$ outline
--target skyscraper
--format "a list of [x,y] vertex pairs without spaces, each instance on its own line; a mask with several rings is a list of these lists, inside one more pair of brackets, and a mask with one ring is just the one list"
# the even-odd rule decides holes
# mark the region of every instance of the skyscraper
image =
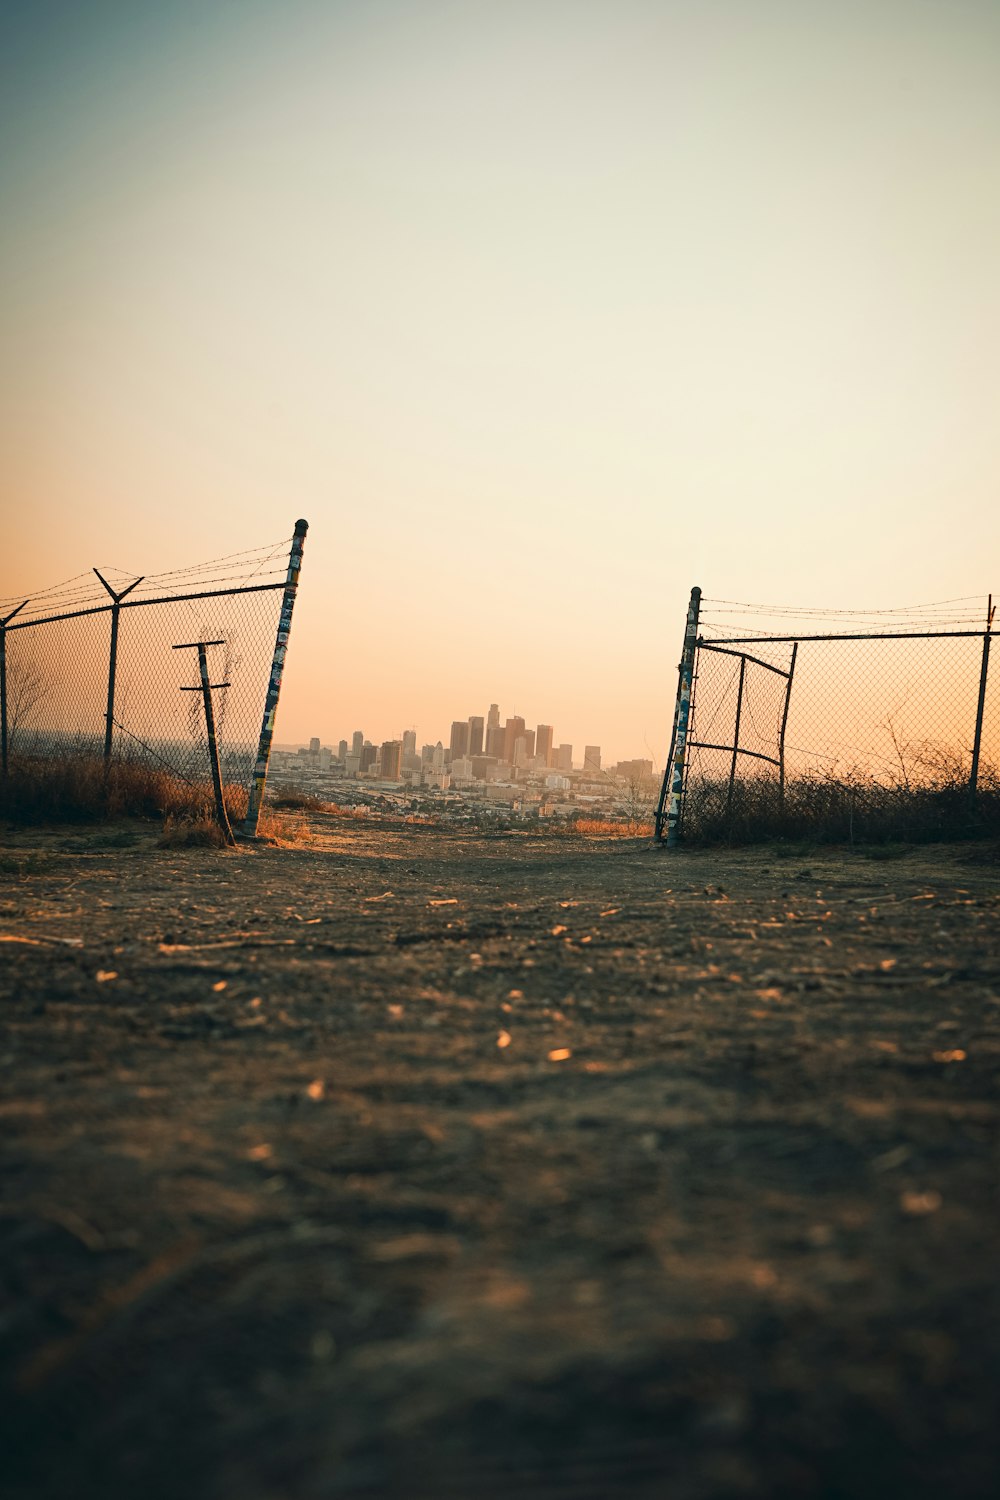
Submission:
[[467,753],[469,746],[469,740],[470,726],[468,721],[453,721],[451,728],[450,749],[452,759],[460,758]]
[[518,738],[524,736],[525,722],[523,718],[516,716],[505,720],[502,759],[511,763],[513,759],[514,746]]
[[352,755],[360,756],[365,742],[363,731],[358,730],[353,733],[352,742]]
[[546,766],[551,766],[552,762],[553,738],[553,726],[540,724],[537,726],[536,737],[535,753],[538,758],[544,757]]
[[401,741],[391,741],[382,743],[380,761],[380,779],[390,781],[398,781],[401,777],[401,766],[403,746]]
[[405,730],[402,736],[402,745],[403,755],[415,754],[416,748],[416,734],[414,730]]
[[469,734],[468,754],[472,756],[482,754],[484,739],[484,720],[481,715],[477,717],[470,717],[468,722]]
[[345,761],[348,754],[348,745],[346,739],[340,739],[338,747],[338,759],[341,761]]
[[572,744],[559,744],[556,754],[556,766],[558,770],[566,772],[573,770],[572,761]]
[[585,773],[598,773],[601,769],[601,750],[599,746],[589,745],[585,747],[583,768]]

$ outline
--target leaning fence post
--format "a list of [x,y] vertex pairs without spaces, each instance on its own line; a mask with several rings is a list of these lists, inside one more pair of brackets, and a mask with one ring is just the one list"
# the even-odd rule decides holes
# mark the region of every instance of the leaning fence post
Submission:
[[734,737],[727,797],[727,823],[731,825],[733,799],[740,747],[739,743],[741,724],[746,667],[746,656],[741,653],[740,661],[737,704],[735,718]]
[[975,803],[977,795],[978,774],[980,758],[991,639],[991,634],[995,608],[990,593],[988,600],[986,629],[984,633],[979,686],[969,788],[971,800]]
[[2,761],[2,773],[5,778],[8,773],[8,712],[6,656],[6,628],[9,622],[30,602],[26,600],[0,621],[0,741]]
[[779,795],[780,805],[784,807],[786,770],[785,751],[786,734],[790,703],[790,698],[799,644],[796,640],[793,644],[786,684],[786,689],[779,738]]
[[672,753],[667,763],[655,823],[655,835],[657,842],[662,842],[664,822],[667,830],[666,842],[668,848],[675,847],[679,841],[679,830],[691,701],[693,674],[701,596],[701,589],[695,586],[691,592],[687,616],[675,707]]
[[263,801],[277,709],[294,605],[301,568],[304,542],[308,527],[307,520],[298,519],[295,526],[268,685],[255,765],[249,789],[247,811],[239,832],[241,838],[251,839],[256,836]]
[[142,580],[141,576],[120,593],[113,590],[95,566],[93,570],[113,601],[111,608],[111,627],[105,737],[103,756],[106,765],[110,760],[112,747],[117,660],[117,649],[120,609],[121,602]]
[[198,653],[200,683],[199,687],[181,687],[180,691],[201,691],[203,698],[209,758],[215,799],[217,820],[227,844],[234,847],[235,841],[226,811],[211,693],[212,689],[230,687],[230,682],[210,684],[207,660],[207,647],[227,644],[223,639],[206,642],[194,642],[175,645],[172,649],[188,649],[195,647]]

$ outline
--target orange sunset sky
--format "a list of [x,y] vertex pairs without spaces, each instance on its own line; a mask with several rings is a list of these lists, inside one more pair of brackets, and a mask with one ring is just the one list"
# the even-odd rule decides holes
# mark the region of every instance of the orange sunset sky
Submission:
[[607,756],[664,755],[687,593],[695,582],[712,598],[869,609],[1000,590],[1000,6],[993,0],[675,0],[409,0],[126,3],[122,0],[39,0],[0,7],[0,480],[0,595],[25,595],[97,564],[150,573],[279,539],[304,515],[310,528],[278,731],[280,741],[364,731],[376,742],[413,725],[421,741],[490,706],[554,724],[557,740],[601,743]]

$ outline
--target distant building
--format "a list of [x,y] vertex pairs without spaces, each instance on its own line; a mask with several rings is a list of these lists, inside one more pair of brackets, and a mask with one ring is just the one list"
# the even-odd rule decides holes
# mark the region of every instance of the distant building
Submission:
[[318,755],[320,750],[320,740],[317,736],[310,739],[309,748],[309,753],[312,755]]
[[390,741],[382,743],[381,752],[380,775],[382,780],[391,781],[397,781],[401,780],[403,747],[401,741]]
[[342,762],[346,761],[348,754],[348,742],[344,739],[339,740],[337,756],[338,760]]
[[467,753],[469,746],[469,721],[453,721],[451,728],[450,745],[450,751],[452,760],[462,757]]
[[568,790],[570,786],[569,778],[557,772],[553,772],[545,777],[545,786],[552,789],[564,791]]
[[551,725],[538,724],[536,732],[535,756],[539,758],[544,757],[545,765],[552,765],[553,737],[554,731]]
[[572,744],[560,744],[556,753],[555,762],[556,769],[567,773],[573,769],[572,758]]
[[451,778],[453,783],[471,782],[473,778],[473,764],[470,758],[465,755],[452,759],[450,770]]
[[352,741],[351,754],[360,757],[365,742],[363,731],[358,730],[353,733]]
[[414,730],[405,730],[402,736],[402,743],[403,757],[416,754],[416,734]]
[[620,761],[616,767],[616,774],[620,779],[637,783],[647,782],[653,780],[653,764],[651,760],[645,759],[635,759],[627,761]]
[[487,736],[490,730],[500,728],[500,717],[499,706],[494,702],[490,707],[486,722]]
[[504,737],[502,759],[513,763],[515,742],[525,734],[525,719],[516,716],[506,720],[504,728]]
[[496,766],[496,760],[492,757],[482,755],[471,757],[472,771],[472,777],[476,780],[487,780],[489,768]]
[[599,772],[601,769],[601,750],[599,746],[593,745],[585,745],[583,769],[585,774]]
[[374,767],[378,753],[375,746],[365,740],[362,745],[360,750],[359,765],[360,774],[364,774]]
[[484,739],[484,720],[482,716],[470,717],[468,721],[469,737],[467,752],[470,756],[477,756],[483,753]]

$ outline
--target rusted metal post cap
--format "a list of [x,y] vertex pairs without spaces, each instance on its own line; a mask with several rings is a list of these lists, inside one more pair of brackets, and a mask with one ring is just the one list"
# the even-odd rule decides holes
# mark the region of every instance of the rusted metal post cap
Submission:
[[300,519],[295,522],[294,534],[297,538],[305,535],[308,529],[308,521],[304,519]]

